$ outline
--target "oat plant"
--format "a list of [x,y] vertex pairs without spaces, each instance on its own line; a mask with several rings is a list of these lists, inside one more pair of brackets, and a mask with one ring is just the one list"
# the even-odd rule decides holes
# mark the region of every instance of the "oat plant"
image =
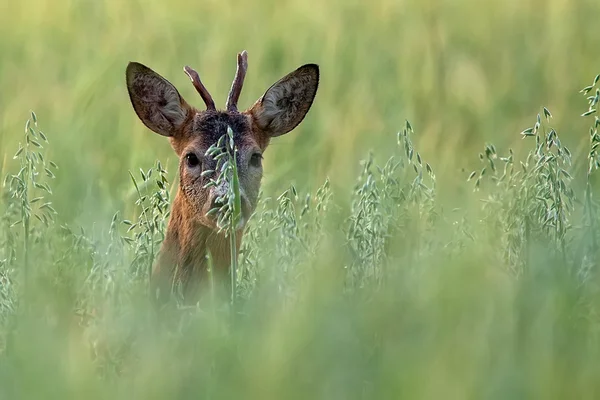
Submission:
[[149,279],[154,261],[161,243],[164,239],[165,226],[170,214],[170,199],[169,184],[167,173],[158,159],[155,165],[146,171],[139,169],[141,182],[130,172],[129,174],[134,186],[136,199],[135,203],[139,212],[136,220],[132,221],[126,219],[121,222],[128,227],[122,239],[133,248],[134,254],[131,265],[134,275],[140,278]]
[[589,150],[587,156],[587,162],[585,186],[583,210],[584,242],[585,249],[582,252],[581,271],[585,278],[587,275],[591,266],[596,264],[599,250],[598,243],[598,205],[593,196],[592,178],[593,174],[600,166],[600,135],[598,129],[600,125],[600,118],[597,112],[598,103],[600,102],[600,88],[598,84],[600,80],[600,73],[594,79],[591,85],[584,88],[579,92],[587,96],[588,108],[581,116],[588,119],[593,117],[593,121],[589,129]]
[[410,122],[406,121],[405,126],[397,135],[398,153],[390,157],[383,166],[377,165],[374,155],[370,152],[367,159],[362,161],[362,169],[352,195],[351,213],[347,222],[346,238],[351,259],[351,265],[347,267],[350,287],[362,287],[369,281],[381,286],[386,280],[385,266],[399,263],[399,259],[394,259],[390,250],[392,245],[390,239],[408,231],[412,232],[402,247],[404,254],[398,254],[402,259],[415,263],[418,258],[427,251],[427,231],[433,226],[437,212],[435,200],[435,175],[430,165],[424,161],[412,142],[411,137],[414,132]]
[[524,161],[516,161],[512,148],[506,156],[499,155],[494,144],[486,144],[484,152],[479,157],[485,166],[479,171],[473,171],[467,179],[475,181],[475,190],[479,190],[486,177],[493,182],[487,197],[482,199],[487,220],[499,237],[504,253],[504,257],[511,269],[516,275],[520,275],[531,259],[532,246],[536,246],[547,238],[554,243],[553,249],[564,264],[570,263],[568,249],[569,233],[571,229],[571,218],[575,205],[575,193],[571,185],[572,177],[569,171],[572,163],[570,150],[561,141],[557,132],[550,124],[552,114],[545,106],[542,111],[543,117],[539,113],[533,126],[523,130],[520,134],[524,140],[534,140],[533,148],[528,151]]
[[21,231],[14,236],[20,236],[22,280],[25,285],[28,280],[30,272],[31,244],[32,236],[39,237],[44,229],[39,229],[36,224],[46,228],[53,224],[56,211],[46,197],[53,193],[47,181],[55,178],[56,164],[45,156],[44,144],[48,144],[47,136],[39,129],[36,114],[32,112],[25,125],[25,132],[24,143],[19,143],[19,147],[13,158],[18,162],[20,169],[16,174],[6,174],[4,181],[4,186],[7,191],[7,206],[6,213],[14,218],[9,225],[10,230],[18,229]]
[[238,150],[234,142],[233,132],[229,126],[226,134],[220,137],[218,141],[207,149],[206,155],[218,161],[214,170],[207,170],[202,173],[203,176],[211,175],[217,178],[210,178],[205,188],[213,186],[218,187],[225,187],[226,191],[223,195],[216,199],[216,203],[221,205],[208,211],[212,215],[217,215],[217,225],[219,232],[229,238],[230,246],[230,266],[231,288],[231,303],[235,306],[237,293],[237,279],[238,261],[236,253],[237,233],[241,219],[241,206],[240,187],[237,166],[237,158]]

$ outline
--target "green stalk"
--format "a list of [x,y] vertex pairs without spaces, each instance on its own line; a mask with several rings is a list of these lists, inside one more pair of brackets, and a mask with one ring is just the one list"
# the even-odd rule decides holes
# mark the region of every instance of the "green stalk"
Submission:
[[149,281],[152,271],[152,267],[154,259],[154,242],[153,237],[154,229],[152,224],[151,224],[146,212],[142,199],[143,197],[140,190],[136,180],[130,170],[129,173],[132,180],[138,196],[140,202],[140,206],[142,209],[142,213],[148,227],[149,227],[151,235],[150,245],[151,249],[150,262],[149,261],[147,276]]
[[29,251],[29,218],[26,218],[24,222],[24,267],[23,271],[24,277],[23,275],[25,291],[27,294],[28,283],[28,279],[29,259],[28,255]]
[[[241,213],[241,203],[239,181],[236,159],[237,149],[232,145],[233,159],[230,163],[232,167],[232,184],[234,200],[233,204],[234,204],[233,212],[230,229],[230,251],[231,263],[230,267],[231,271],[231,298],[232,306],[235,306],[237,277],[238,262],[237,257],[237,250],[236,229],[240,219]],[[232,132],[229,128],[230,144],[233,144]]]
[[24,292],[28,295],[29,265],[29,235],[31,210],[27,209],[29,202],[30,180],[33,176],[32,172],[33,166],[29,154],[29,140],[26,140],[24,155],[25,167],[23,180],[24,182],[24,188],[23,197],[21,205],[22,219],[24,232],[23,265],[23,278]]
[[230,235],[230,246],[231,266],[230,265],[231,272],[231,303],[233,307],[235,307],[236,293],[236,287],[237,279],[236,275],[237,267],[236,242],[236,233],[234,228]]

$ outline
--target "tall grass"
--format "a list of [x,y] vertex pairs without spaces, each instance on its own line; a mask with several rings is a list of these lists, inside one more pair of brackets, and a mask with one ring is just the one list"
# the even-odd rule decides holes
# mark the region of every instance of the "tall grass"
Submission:
[[[415,132],[408,120],[398,134],[387,139],[398,147],[392,156],[382,159],[374,153],[365,154],[355,186],[350,190],[335,190],[328,179],[313,193],[302,193],[293,186],[274,198],[261,194],[259,207],[249,222],[235,279],[237,313],[233,319],[210,292],[196,307],[176,310],[158,320],[147,302],[147,271],[159,247],[169,204],[167,172],[160,162],[133,180],[136,210],[128,220],[115,213],[106,229],[87,232],[73,226],[55,224],[45,209],[56,213],[45,199],[33,198],[32,189],[52,194],[51,183],[41,181],[38,164],[60,167],[29,146],[40,134],[35,113],[27,123],[25,143],[14,155],[25,164],[19,172],[7,172],[2,205],[4,226],[0,237],[2,344],[0,355],[1,395],[7,398],[345,398],[595,398],[598,394],[600,328],[598,278],[598,210],[590,177],[599,166],[596,154],[598,128],[596,79],[583,93],[595,92],[583,117],[591,122],[586,185],[581,190],[574,185],[572,154],[551,124],[552,114],[544,106],[533,125],[520,133],[530,150],[521,157],[488,143],[479,157],[484,167],[463,177],[470,188],[463,208],[448,210],[438,201],[436,162],[425,159],[414,143]],[[235,191],[228,206],[220,221],[225,230],[235,231]]]
[[[594,399],[600,396],[600,317],[598,168],[600,139],[597,17],[600,5],[596,0],[390,1],[314,1],[200,2],[30,0],[0,4],[0,183],[0,399],[118,398],[306,398]],[[302,63],[317,62],[322,70],[319,91],[309,115],[295,131],[272,142],[265,156],[265,177],[258,207],[248,224],[233,277],[235,312],[231,313],[230,294],[209,290],[196,307],[178,308],[158,318],[148,301],[148,273],[160,249],[177,180],[177,160],[166,140],[145,130],[130,106],[123,75],[128,60],[142,61],[173,82],[189,102],[197,104],[197,95],[180,68],[188,63],[198,70],[217,103],[224,100],[235,71],[235,53],[248,49],[249,69],[239,108],[249,105],[275,81]],[[222,216],[235,217],[235,204],[227,203]],[[236,219],[224,218],[221,225],[228,231]]]

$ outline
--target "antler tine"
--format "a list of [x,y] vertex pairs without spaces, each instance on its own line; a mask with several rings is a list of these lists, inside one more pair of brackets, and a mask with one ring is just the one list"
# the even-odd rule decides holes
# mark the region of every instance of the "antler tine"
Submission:
[[231,87],[227,100],[226,107],[228,111],[237,111],[237,103],[239,99],[244,81],[248,66],[247,59],[247,51],[245,50],[237,54],[237,67],[236,74]]
[[188,66],[184,66],[184,71],[188,76],[191,80],[194,86],[202,98],[207,107],[207,109],[214,110],[216,109],[215,104],[210,94],[206,88],[202,83],[200,79],[199,74],[193,69]]

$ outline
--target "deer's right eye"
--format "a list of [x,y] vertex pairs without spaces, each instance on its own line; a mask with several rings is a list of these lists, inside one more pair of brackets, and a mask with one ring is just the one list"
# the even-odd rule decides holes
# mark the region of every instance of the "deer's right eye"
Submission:
[[186,155],[186,161],[188,166],[190,167],[194,167],[198,166],[200,162],[198,158],[195,154],[191,153],[190,153]]

